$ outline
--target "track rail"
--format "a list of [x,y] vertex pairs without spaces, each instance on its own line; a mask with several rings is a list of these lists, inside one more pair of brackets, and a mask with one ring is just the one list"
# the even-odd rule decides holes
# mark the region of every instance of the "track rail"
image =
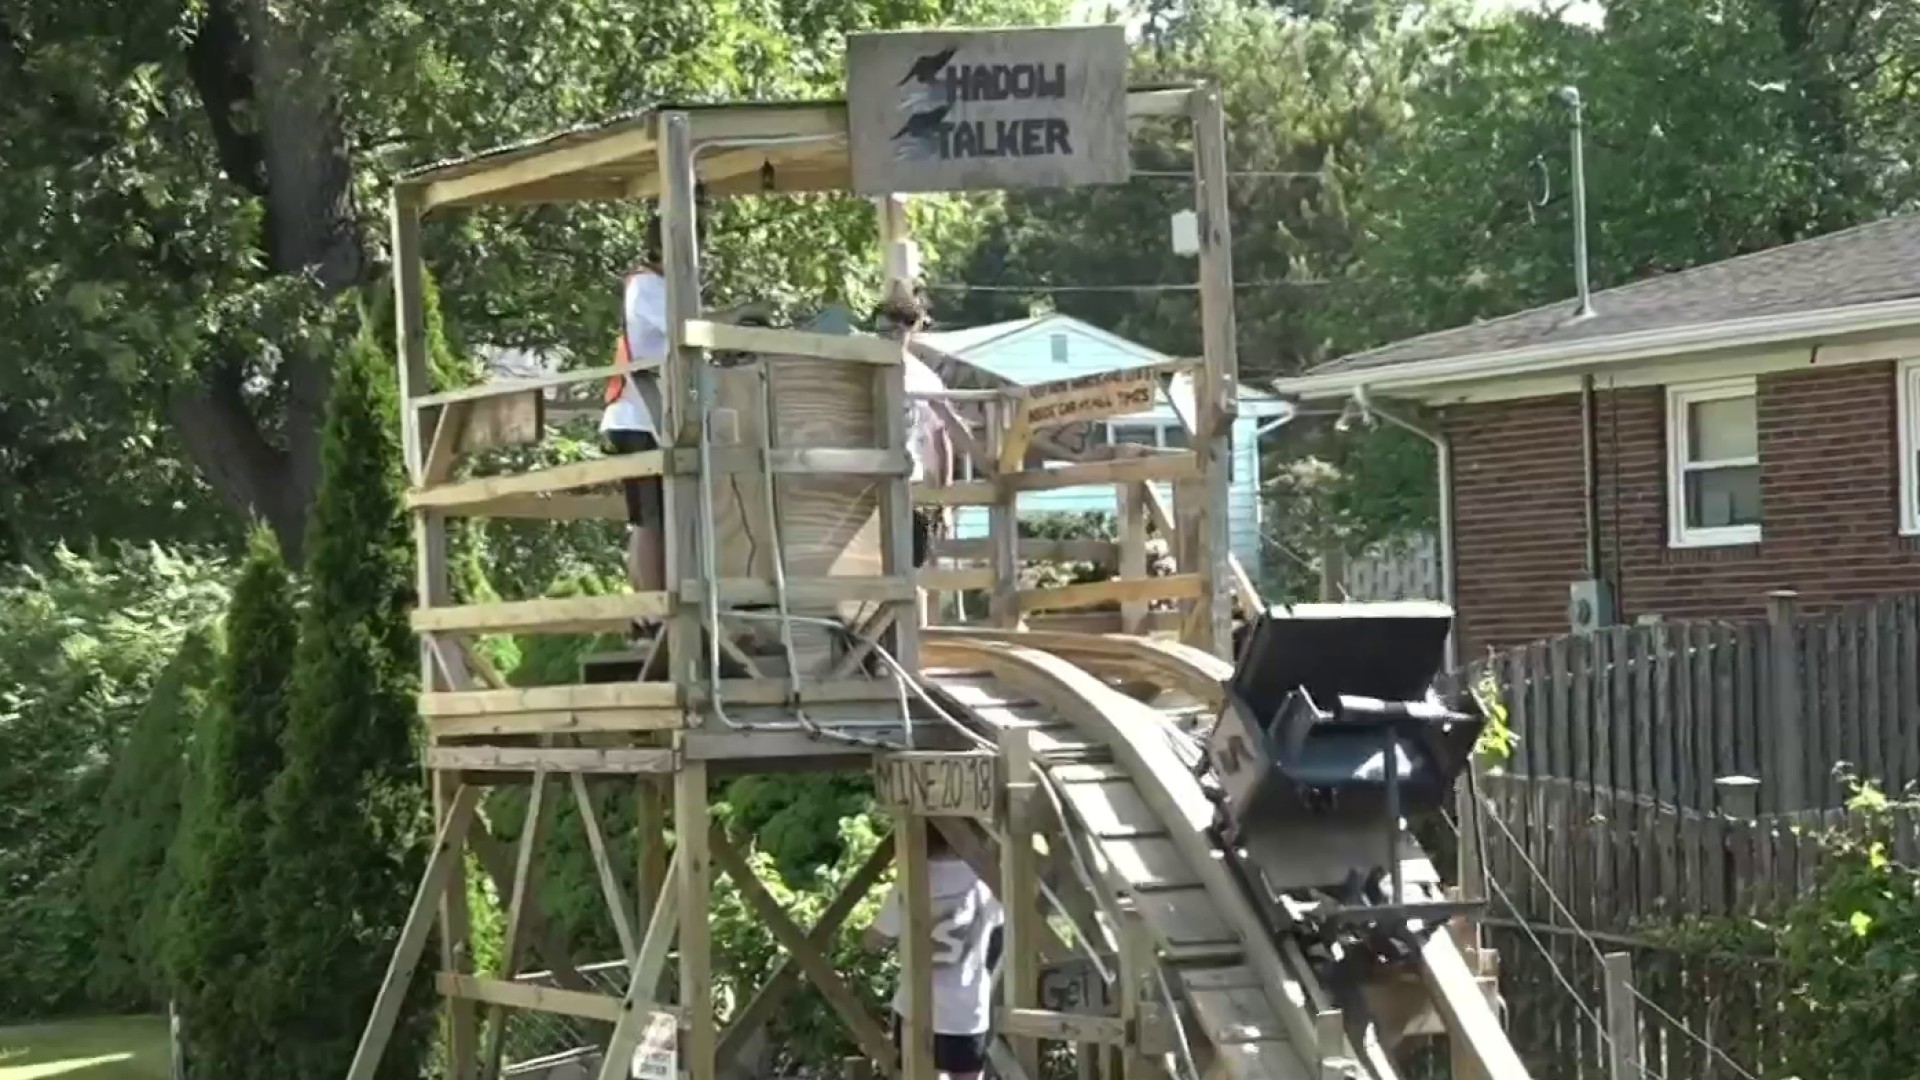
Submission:
[[[1097,887],[1130,902],[1153,937],[1167,984],[1183,1001],[1196,1035],[1193,1050],[1208,1080],[1313,1080],[1342,1075],[1398,1080],[1388,1054],[1367,1024],[1342,1026],[1334,1003],[1292,938],[1272,935],[1211,838],[1214,807],[1171,737],[1178,716],[1117,690],[1109,681],[1145,682],[1210,709],[1218,707],[1232,666],[1202,651],[1166,642],[1128,636],[929,629],[922,638],[924,675],[983,735],[1009,728],[1028,728],[1037,762],[1063,803],[1067,827],[1089,855]],[[1528,1080],[1525,1071],[1450,934],[1433,933],[1419,959],[1421,981],[1448,1031],[1490,1080]]]

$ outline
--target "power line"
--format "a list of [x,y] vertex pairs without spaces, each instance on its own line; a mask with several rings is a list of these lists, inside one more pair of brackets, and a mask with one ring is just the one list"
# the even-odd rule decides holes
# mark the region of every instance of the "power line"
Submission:
[[[1196,282],[1087,285],[1052,285],[1040,283],[1014,284],[977,284],[954,282],[950,283],[928,283],[924,286],[927,290],[952,292],[1015,293],[1132,293],[1155,292],[1196,292],[1202,287]],[[1316,287],[1336,284],[1332,279],[1307,278],[1287,278],[1234,282],[1234,289]]]
[[[1310,179],[1323,180],[1326,176],[1325,170],[1229,170],[1225,175],[1230,178],[1255,178]],[[1130,171],[1130,177],[1196,180],[1195,176],[1191,170],[1169,170],[1135,169]]]

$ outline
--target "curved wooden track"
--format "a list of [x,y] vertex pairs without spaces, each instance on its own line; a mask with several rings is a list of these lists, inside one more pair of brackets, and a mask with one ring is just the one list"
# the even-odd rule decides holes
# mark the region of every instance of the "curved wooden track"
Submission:
[[[1191,1046],[1207,1080],[1315,1080],[1346,1075],[1391,1080],[1397,1075],[1386,1052],[1366,1026],[1342,1028],[1334,1006],[1294,941],[1271,935],[1209,835],[1214,809],[1172,734],[1179,713],[1164,711],[1116,688],[1115,683],[1148,683],[1211,708],[1219,704],[1232,666],[1198,649],[1129,636],[942,629],[923,633],[923,677],[986,736],[1017,727],[1029,730],[1037,764],[1060,796],[1069,829],[1088,854],[1104,908],[1114,899],[1129,902],[1152,935],[1166,983],[1183,1002]],[[1448,932],[1434,933],[1422,957],[1422,976],[1448,1031],[1494,1080],[1524,1080],[1527,1076]]]

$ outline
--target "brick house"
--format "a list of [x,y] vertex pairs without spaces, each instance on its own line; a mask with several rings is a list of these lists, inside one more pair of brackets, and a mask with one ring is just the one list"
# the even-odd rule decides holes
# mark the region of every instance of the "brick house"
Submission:
[[1275,384],[1280,393],[1325,409],[1400,420],[1420,430],[1441,449],[1443,562],[1452,563],[1447,592],[1459,612],[1460,657],[1569,631],[1574,599],[1598,599],[1600,621],[1758,616],[1770,589],[1794,589],[1809,612],[1920,583],[1920,215],[1888,220],[1596,293],[1584,318],[1576,301],[1551,305],[1349,355]]

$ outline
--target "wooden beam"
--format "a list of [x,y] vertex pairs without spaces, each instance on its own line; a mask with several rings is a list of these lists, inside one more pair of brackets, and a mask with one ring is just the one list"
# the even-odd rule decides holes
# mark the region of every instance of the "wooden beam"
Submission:
[[577,772],[569,776],[577,810],[584,826],[604,899],[622,951],[622,957],[629,966],[636,960],[638,947],[620,884],[614,871],[611,857],[585,777]]
[[679,940],[680,1000],[686,1011],[685,1037],[682,1042],[681,1066],[688,1080],[714,1080],[717,1032],[712,995],[711,929],[707,915],[711,899],[711,823],[707,786],[707,765],[689,761],[675,776],[674,824],[677,840],[679,906],[681,913]]
[[[501,955],[501,976],[510,980],[518,971],[526,924],[526,902],[531,885],[534,857],[545,823],[548,773],[543,770],[535,773],[516,847],[514,878],[506,914]],[[486,1027],[490,1034],[489,1046],[482,1063],[483,1080],[498,1080],[504,1046],[504,1005],[494,1004],[488,1008]]]
[[998,487],[996,481],[963,481],[944,486],[925,483],[917,483],[912,486],[914,503],[920,506],[990,506],[998,500]]
[[1170,600],[1187,599],[1200,595],[1202,583],[1198,574],[1176,574],[1133,580],[1116,580],[1022,590],[1020,594],[1022,610],[1028,613],[1086,608],[1105,603],[1124,603],[1132,601]]
[[863,1053],[882,1066],[883,1074],[892,1076],[893,1052],[888,1032],[871,1016],[823,952],[814,945],[773,898],[717,823],[711,830],[710,843],[714,860],[731,879],[758,920],[770,931],[788,957],[792,959],[847,1026]]
[[934,591],[991,590],[997,581],[996,572],[990,567],[945,570],[941,569],[924,569],[918,572],[917,578],[922,588]]
[[[791,605],[815,606],[839,603],[880,603],[913,600],[915,587],[912,579],[901,576],[858,576],[848,575],[813,578],[789,578],[786,583],[786,600]],[[755,579],[729,578],[717,583],[721,603],[734,605],[775,604],[779,598],[774,583]],[[705,606],[707,599],[706,585],[695,579],[688,579],[681,582],[680,599],[683,604]]]
[[671,595],[665,592],[647,592],[597,596],[581,596],[418,608],[411,615],[412,628],[418,633],[576,633],[621,632],[631,629],[636,620],[662,618],[671,612]]
[[930,869],[925,822],[908,812],[896,811],[893,816],[899,874],[896,885],[900,907],[899,934],[900,974],[910,1009],[900,1022],[903,1080],[937,1080],[933,1059],[932,966],[933,923],[930,890]]
[[533,772],[537,786],[541,774],[548,771],[606,774],[672,772],[677,765],[677,752],[671,749],[621,747],[601,748],[433,746],[426,751],[428,768],[479,772]]
[[[1040,893],[1034,838],[1038,793],[1030,730],[1009,728],[999,731],[999,747],[1006,779],[1004,836],[1001,845],[1000,887],[995,894],[1006,897],[1002,984],[1004,1011],[1009,1015],[1038,1007],[1039,961],[1043,947],[1041,915],[1036,905],[1023,899]],[[1011,1044],[1022,1069],[1030,1076],[1039,1076],[1040,1047],[1036,1037],[1016,1037]],[[1003,1024],[1000,1029],[1013,1037],[1027,1035]]]
[[1181,569],[1201,575],[1201,597],[1192,614],[1195,639],[1189,642],[1224,658],[1231,655],[1231,584],[1227,558],[1230,553],[1230,477],[1233,425],[1238,413],[1239,371],[1238,367],[1229,182],[1223,106],[1218,88],[1210,85],[1193,92],[1189,102],[1193,131],[1195,176],[1200,225],[1200,299],[1204,365],[1195,385],[1196,429],[1193,442],[1204,478],[1194,541],[1197,565],[1182,563]]
[[608,995],[555,988],[497,979],[441,972],[436,975],[436,987],[442,996],[502,1007],[569,1016],[609,1023],[617,1022],[621,1012],[621,999]]
[[[791,953],[782,956],[765,982],[735,1018],[719,1041],[716,1062],[722,1067],[735,1061],[760,1029],[764,1027],[801,981],[798,964]],[[806,937],[809,947],[822,952],[830,947],[842,924],[878,882],[893,860],[893,844],[891,835],[881,837],[874,850],[848,880]]]
[[756,353],[774,359],[785,356],[823,359],[884,366],[902,364],[902,350],[899,342],[880,337],[860,334],[843,335],[738,325],[702,320],[686,320],[684,341],[691,347]]
[[500,398],[539,394],[589,383],[603,383],[611,378],[632,372],[652,370],[660,366],[659,359],[637,358],[626,368],[610,366],[574,370],[528,378],[499,379],[471,386],[412,397],[409,402],[416,411],[424,411],[435,407],[457,403],[482,402]]
[[995,1010],[995,1030],[1028,1041],[1040,1039],[1119,1046],[1126,1042],[1128,1022],[1118,1018],[1058,1012],[1037,1008],[1003,1008]]
[[492,714],[591,710],[596,709],[674,709],[680,706],[678,688],[668,683],[611,683],[603,684],[559,686],[493,691],[450,691],[420,694],[419,711],[425,717],[483,716]]
[[1170,482],[1194,478],[1200,475],[1198,462],[1193,452],[1181,451],[1149,457],[1075,464],[1003,475],[997,482],[1016,492],[1055,490],[1080,486],[1141,481]]
[[[746,474],[806,475],[813,474],[903,477],[910,475],[911,459],[905,450],[823,447],[773,449],[764,456],[757,448],[735,447],[713,447],[708,450],[710,471],[715,475]],[[698,450],[683,449],[673,452],[671,461],[676,472],[697,472],[700,467]]]
[[371,1080],[396,1024],[412,978],[426,946],[438,906],[456,867],[462,865],[467,833],[473,821],[482,789],[463,785],[454,794],[376,998],[373,1009],[351,1063],[347,1080]]
[[678,708],[607,708],[597,709],[505,712],[464,716],[432,717],[426,720],[429,736],[437,741],[488,736],[516,736],[599,733],[627,733],[678,730],[688,725],[688,713]]
[[413,509],[434,508],[461,512],[468,516],[484,516],[489,503],[516,496],[536,495],[613,483],[625,479],[638,479],[661,476],[664,466],[664,451],[653,450],[638,453],[618,455],[545,468],[522,473],[484,477],[410,491],[407,496],[408,506]]
[[[1114,541],[1094,539],[1051,539],[1024,537],[1018,539],[1017,552],[1021,561],[1082,561],[1111,566],[1118,562],[1120,545]],[[990,561],[993,557],[993,541],[989,536],[964,540],[950,539],[941,542],[938,556],[961,561],[975,560]],[[1138,574],[1129,574],[1124,576],[1145,576],[1143,570]]]
[[466,175],[427,182],[421,196],[423,210],[458,202],[469,202],[517,188],[626,161],[643,158],[656,147],[646,117],[640,117],[604,134],[577,139],[555,149],[517,154],[497,165],[480,165]]

